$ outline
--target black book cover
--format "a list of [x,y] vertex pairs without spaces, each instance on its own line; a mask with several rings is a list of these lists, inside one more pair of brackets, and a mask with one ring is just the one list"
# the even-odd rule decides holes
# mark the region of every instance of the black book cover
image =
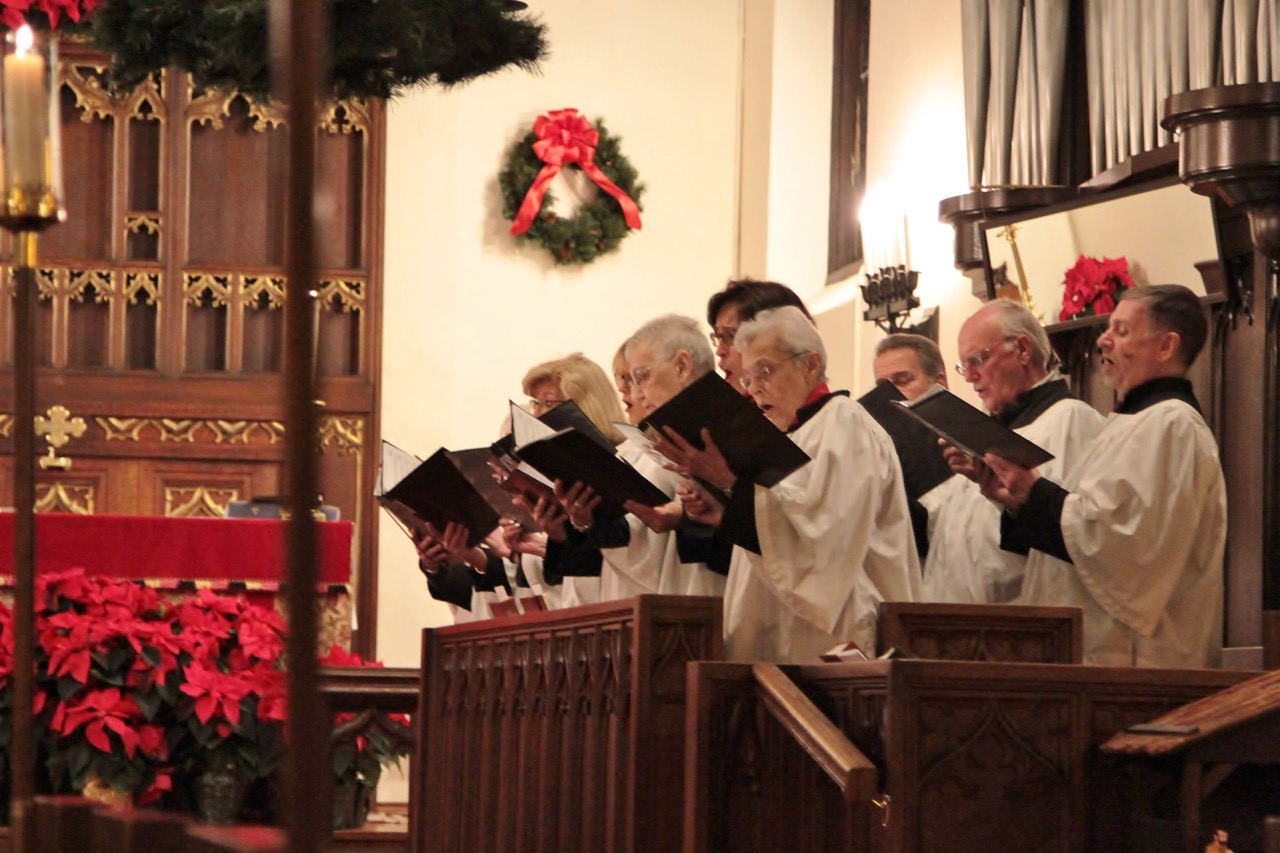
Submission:
[[954,475],[944,457],[935,432],[907,413],[900,404],[907,399],[890,381],[882,380],[871,390],[858,399],[859,404],[884,428],[892,440],[900,460],[907,498],[915,500]]
[[606,450],[591,438],[575,429],[569,428],[529,442],[516,449],[517,456],[550,480],[559,480],[567,486],[579,481],[589,485],[603,500],[608,512],[617,511],[626,500],[634,500],[648,506],[658,506],[669,502],[671,498],[610,449]]
[[1054,456],[941,386],[935,387],[914,401],[898,404],[908,413],[956,448],[979,458],[989,452],[1029,469],[1053,460]]
[[788,435],[777,428],[748,397],[742,395],[716,373],[710,372],[689,385],[641,422],[641,427],[661,432],[661,428],[669,426],[695,447],[702,449],[701,430],[706,428],[734,474],[765,487],[772,487],[811,459]]
[[[385,479],[375,498],[409,528],[425,533],[427,521],[441,531],[451,521],[461,524],[469,530],[468,545],[474,547],[498,526],[499,514],[462,473],[448,451],[442,448],[388,488]],[[384,441],[384,460],[387,445]],[[391,446],[398,453],[404,453]]]
[[529,532],[540,532],[540,528],[527,508],[513,500],[517,494],[526,495],[526,489],[517,487],[512,477],[525,477],[532,484],[541,486],[522,472],[509,472],[497,463],[490,447],[448,452],[450,457],[461,472],[486,501],[501,517],[513,520],[520,524]]

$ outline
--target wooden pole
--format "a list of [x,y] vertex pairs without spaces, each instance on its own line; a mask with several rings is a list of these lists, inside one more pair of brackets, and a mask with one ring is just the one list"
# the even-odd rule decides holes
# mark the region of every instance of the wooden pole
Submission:
[[13,616],[14,646],[13,666],[14,696],[10,769],[11,791],[10,820],[14,853],[35,851],[32,814],[35,780],[35,736],[32,709],[34,684],[35,469],[36,465],[34,419],[35,415],[37,338],[36,287],[35,274],[37,237],[32,230],[18,232],[18,257],[13,276],[16,290],[14,333],[14,496],[14,593]]
[[320,91],[327,38],[328,5],[322,0],[273,0],[271,40],[277,57],[275,93],[286,103],[288,132],[286,341],[285,368],[287,385],[286,460],[289,503],[287,588],[286,597],[290,630],[287,645],[289,680],[289,741],[286,759],[286,828],[292,853],[311,853],[325,849],[332,828],[331,777],[328,738],[329,722],[322,710],[317,680],[316,645],[318,619],[316,594],[317,532],[313,510],[317,509],[319,491],[316,440],[318,423],[313,355],[312,301],[308,295],[317,278],[313,205],[316,152],[317,96]]

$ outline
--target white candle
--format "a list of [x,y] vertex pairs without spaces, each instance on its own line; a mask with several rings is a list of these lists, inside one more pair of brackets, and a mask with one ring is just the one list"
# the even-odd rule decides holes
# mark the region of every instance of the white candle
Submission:
[[45,145],[47,137],[48,95],[46,88],[46,63],[44,57],[32,49],[33,40],[30,28],[25,25],[15,32],[16,51],[3,59],[3,95],[4,143],[8,174],[8,183],[11,188],[42,188],[45,184]]

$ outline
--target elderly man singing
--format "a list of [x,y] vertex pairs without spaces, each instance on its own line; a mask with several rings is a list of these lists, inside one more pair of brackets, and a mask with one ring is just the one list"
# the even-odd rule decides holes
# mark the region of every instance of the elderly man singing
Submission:
[[1099,341],[1102,372],[1117,394],[1116,410],[1059,483],[988,453],[975,472],[985,494],[1007,507],[1002,520],[1002,547],[1023,552],[1030,548],[1023,603],[1072,604],[1085,608],[1085,662],[1102,665],[1201,667],[1217,665],[1221,652],[1226,496],[1216,445],[1185,374],[1207,339],[1207,323],[1196,295],[1181,285],[1145,285],[1125,291]]
[[[725,594],[726,651],[731,659],[784,662],[812,662],[837,643],[854,639],[867,654],[874,654],[877,606],[882,601],[911,601],[919,597],[919,570],[899,464],[891,439],[866,411],[843,392],[832,393],[826,384],[826,351],[816,328],[800,310],[789,306],[762,312],[738,329],[735,342],[742,355],[741,381],[769,420],[790,435],[812,460],[770,489],[730,475],[721,457],[696,473],[729,495],[720,520],[735,542]],[[691,514],[702,519],[718,514],[703,494],[681,491]],[[720,457],[713,444],[708,442],[707,456]]]
[[[1064,378],[1048,367],[1051,351],[1047,333],[1024,303],[1002,299],[988,303],[967,319],[959,331],[957,372],[970,383],[994,418],[1056,456],[1038,470],[1040,475],[1059,480],[1073,465],[1086,445],[1099,432],[1103,419],[1093,408],[1069,394]],[[924,495],[920,503],[929,511],[930,547],[924,567],[926,601],[978,603],[1001,603],[1015,600],[1021,592],[1026,565],[1025,556],[1000,550],[1000,508],[983,497],[975,483],[957,475]]]

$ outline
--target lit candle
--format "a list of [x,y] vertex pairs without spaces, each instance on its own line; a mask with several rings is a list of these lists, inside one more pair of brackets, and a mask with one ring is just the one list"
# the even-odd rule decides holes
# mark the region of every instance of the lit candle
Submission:
[[48,116],[48,93],[46,89],[46,63],[44,57],[32,49],[33,37],[29,26],[24,25],[15,32],[15,51],[3,59],[3,100],[4,142],[10,188],[41,189],[45,183],[45,150]]

